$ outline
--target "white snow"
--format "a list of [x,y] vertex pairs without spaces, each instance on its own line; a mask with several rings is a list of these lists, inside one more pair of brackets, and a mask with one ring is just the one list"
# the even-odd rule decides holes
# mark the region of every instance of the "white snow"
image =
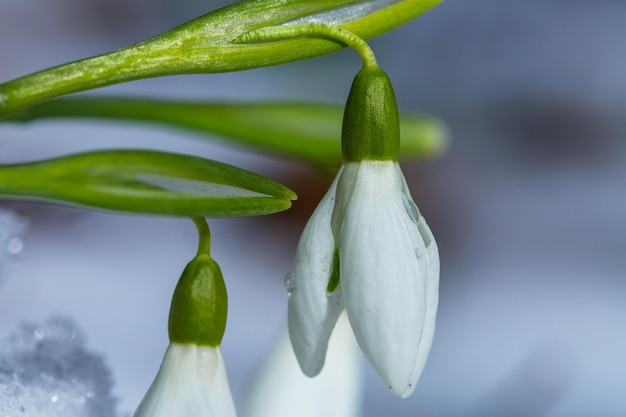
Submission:
[[112,380],[110,371],[102,357],[86,350],[84,344],[84,339],[72,320],[56,315],[42,325],[23,324],[15,334],[0,342],[0,417],[117,417],[116,400],[111,396]]

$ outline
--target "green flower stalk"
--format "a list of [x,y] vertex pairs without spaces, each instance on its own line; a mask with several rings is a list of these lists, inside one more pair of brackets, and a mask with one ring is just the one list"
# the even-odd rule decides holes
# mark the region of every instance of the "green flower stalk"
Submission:
[[41,101],[67,94],[133,80],[176,74],[230,72],[280,64],[326,54],[340,49],[343,45],[333,40],[305,38],[257,43],[235,43],[236,39],[249,32],[264,27],[310,23],[320,23],[348,30],[365,39],[372,38],[395,28],[418,16],[437,4],[442,0],[359,0],[246,0],[212,12],[155,37],[109,53],[62,65],[19,78],[0,85],[0,118]]

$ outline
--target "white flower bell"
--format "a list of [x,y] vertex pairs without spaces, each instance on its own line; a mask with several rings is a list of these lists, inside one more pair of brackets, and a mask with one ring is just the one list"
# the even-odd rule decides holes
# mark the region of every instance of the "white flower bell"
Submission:
[[171,343],[166,352],[160,369],[152,385],[136,411],[133,417],[235,417],[236,413],[231,394],[222,355],[219,347],[203,346],[192,344]]
[[343,143],[344,163],[333,183],[306,226],[299,243],[292,273],[288,275],[289,299],[289,331],[294,351],[304,373],[312,377],[322,369],[329,338],[340,312],[345,308],[358,343],[365,355],[392,392],[404,398],[412,393],[426,361],[433,338],[438,300],[439,261],[437,246],[430,230],[413,201],[397,161],[399,138],[398,115],[392,88],[386,74],[377,67],[366,67],[357,75],[349,97],[344,118]]

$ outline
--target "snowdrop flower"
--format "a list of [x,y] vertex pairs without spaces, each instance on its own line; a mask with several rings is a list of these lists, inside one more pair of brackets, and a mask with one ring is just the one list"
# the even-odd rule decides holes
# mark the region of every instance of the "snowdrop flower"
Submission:
[[171,304],[169,320],[169,333],[170,343],[157,376],[133,417],[237,417],[231,394],[222,355],[219,347],[225,330],[227,309],[227,295],[222,273],[217,263],[209,256],[210,238],[208,227],[204,219],[194,219],[201,235],[198,254],[185,268],[175,289]]
[[439,260],[437,246],[431,232],[412,199],[397,161],[399,141],[398,113],[391,84],[385,73],[376,66],[365,66],[354,81],[346,107],[342,137],[344,163],[327,193],[320,203],[307,224],[299,242],[292,272],[285,280],[289,293],[289,328],[293,349],[304,373],[310,377],[319,373],[323,366],[329,338],[340,312],[345,308],[358,343],[367,358],[393,393],[404,398],[412,393],[426,361],[433,338],[438,299]]
[[314,378],[308,378],[302,374],[290,345],[288,335],[286,331],[281,335],[270,355],[266,360],[252,386],[243,410],[243,417],[359,417],[362,391],[360,357],[357,345],[349,325],[346,314],[341,314],[329,343],[329,353],[324,370]]

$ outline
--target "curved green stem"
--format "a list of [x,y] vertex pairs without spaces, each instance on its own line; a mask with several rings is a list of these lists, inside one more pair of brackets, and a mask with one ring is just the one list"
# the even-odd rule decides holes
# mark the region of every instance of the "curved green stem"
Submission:
[[191,219],[196,226],[199,235],[199,239],[197,255],[209,255],[211,246],[211,236],[210,229],[206,220],[204,217],[192,217]]
[[314,37],[334,40],[346,45],[357,51],[363,61],[364,67],[372,67],[377,66],[375,55],[367,43],[361,38],[355,34],[347,30],[325,24],[319,24],[311,23],[309,24],[289,24],[265,27],[248,32],[233,41],[236,43],[251,43],[263,41],[268,41],[283,40],[291,38],[310,37]]

